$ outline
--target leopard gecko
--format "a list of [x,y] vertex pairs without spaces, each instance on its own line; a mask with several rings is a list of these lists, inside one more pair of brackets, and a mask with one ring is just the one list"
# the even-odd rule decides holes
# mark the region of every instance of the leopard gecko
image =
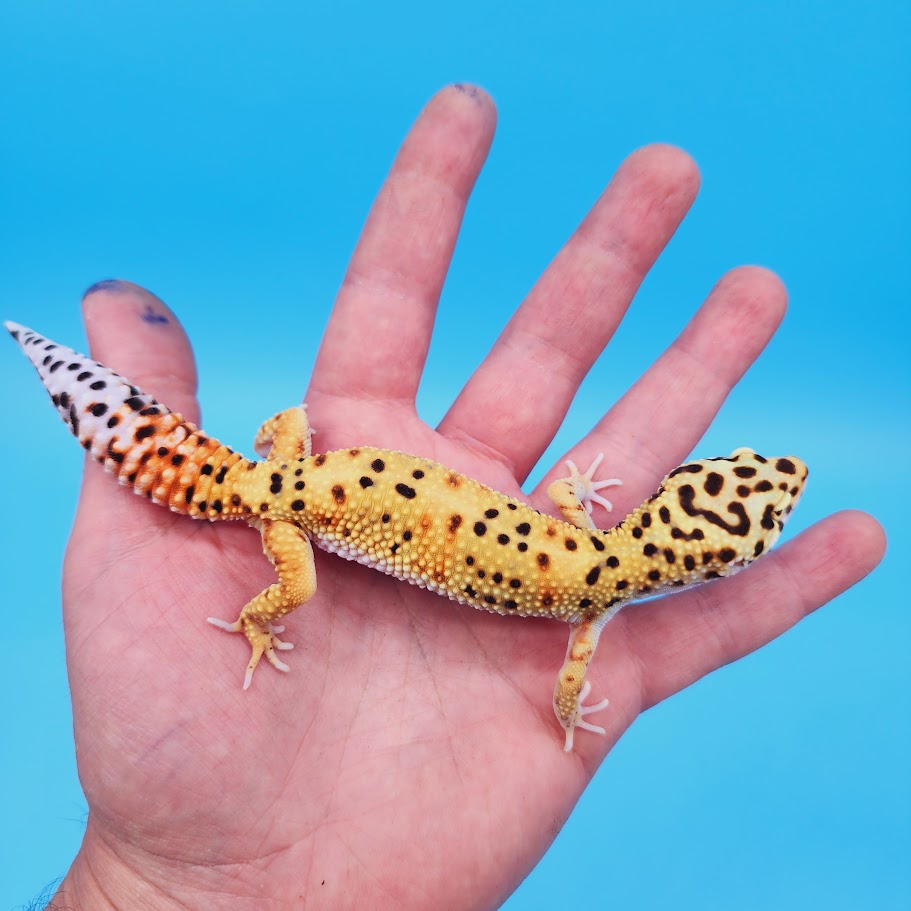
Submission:
[[620,483],[617,479],[594,481],[600,455],[584,473],[568,462],[569,476],[552,484],[548,491],[564,522],[423,457],[363,445],[314,455],[305,405],[282,411],[264,423],[253,444],[262,461],[249,460],[211,437],[108,368],[15,323],[5,324],[36,368],[62,418],[92,457],[136,492],[179,513],[205,520],[241,519],[261,532],[264,550],[275,566],[278,581],[250,600],[233,623],[209,617],[214,626],[247,636],[252,652],[242,685],[247,689],[262,655],[279,671],[289,670],[276,652],[293,647],[278,637],[284,628],[276,622],[313,596],[316,586],[312,544],[473,607],[505,615],[558,618],[570,624],[569,646],[555,686],[553,705],[570,751],[576,729],[605,733],[585,718],[607,706],[607,700],[586,705],[591,686],[584,678],[604,625],[624,604],[735,573],[771,548],[801,494],[808,468],[795,456],[766,458],[744,447],[727,457],[688,462],[669,473],[656,493],[609,531],[597,529],[590,515],[596,503],[609,510],[611,504],[597,491]]

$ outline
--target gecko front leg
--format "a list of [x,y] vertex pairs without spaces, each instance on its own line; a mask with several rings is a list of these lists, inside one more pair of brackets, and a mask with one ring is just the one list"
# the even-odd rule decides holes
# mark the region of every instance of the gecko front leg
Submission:
[[264,653],[269,662],[280,671],[288,671],[289,667],[276,656],[276,650],[291,649],[293,644],[279,640],[276,634],[282,631],[283,627],[274,626],[274,622],[311,598],[316,590],[316,577],[312,547],[306,533],[292,523],[262,519],[261,524],[263,548],[276,570],[279,581],[268,587],[245,606],[237,620],[232,623],[210,617],[207,622],[230,632],[243,632],[251,644],[252,655],[246,670],[243,688],[248,689],[255,669]]
[[594,475],[603,458],[603,453],[599,453],[585,472],[580,472],[572,460],[566,460],[566,464],[570,471],[570,475],[551,484],[548,489],[548,496],[560,510],[565,520],[579,528],[595,530],[596,526],[591,517],[591,512],[595,503],[604,507],[609,513],[612,509],[611,502],[599,494],[599,490],[609,487],[622,485],[622,481],[617,478],[594,481]]

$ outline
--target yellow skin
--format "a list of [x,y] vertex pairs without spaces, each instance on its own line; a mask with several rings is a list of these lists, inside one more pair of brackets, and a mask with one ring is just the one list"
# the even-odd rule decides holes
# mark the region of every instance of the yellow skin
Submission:
[[808,470],[796,457],[766,458],[744,448],[727,458],[688,463],[670,473],[656,493],[609,532],[598,531],[590,515],[593,504],[612,505],[596,491],[622,483],[618,479],[593,481],[600,454],[583,475],[569,462],[570,476],[552,483],[547,493],[567,521],[555,519],[444,466],[414,455],[366,446],[313,455],[305,406],[275,414],[258,432],[254,446],[266,461],[252,462],[218,442],[103,365],[11,322],[7,326],[37,369],[62,416],[87,450],[125,485],[176,512],[211,521],[240,518],[261,531],[264,550],[279,579],[250,601],[234,623],[209,617],[214,626],[245,635],[253,649],[242,686],[247,689],[262,655],[281,672],[290,669],[275,653],[290,648],[276,622],[315,595],[317,584],[311,540],[326,550],[480,609],[505,615],[558,618],[571,624],[569,647],[554,691],[554,710],[565,732],[565,750],[572,750],[575,728],[605,734],[584,717],[607,707],[607,700],[588,706],[585,675],[604,625],[623,605],[661,591],[690,586],[732,574],[770,549],[802,492]]

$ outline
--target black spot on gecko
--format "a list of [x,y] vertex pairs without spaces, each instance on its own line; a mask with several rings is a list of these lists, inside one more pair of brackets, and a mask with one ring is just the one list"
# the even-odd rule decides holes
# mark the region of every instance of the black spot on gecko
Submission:
[[[164,457],[168,454],[169,450],[164,446],[160,446],[157,450],[157,455],[160,457]],[[208,472],[202,471],[203,474],[211,474],[211,465],[209,470]]]
[[124,404],[125,404],[132,410],[136,412],[140,411],[147,404],[139,397],[134,395],[127,399]]
[[[269,476],[271,481],[270,488],[270,492],[277,495],[281,492],[283,484],[283,479],[281,473],[273,473]],[[210,474],[211,472],[211,466],[210,468]]]
[[171,456],[171,462],[175,467],[181,465],[185,459],[184,455],[176,453]]
[[691,571],[695,569],[695,560],[693,556],[689,554],[684,556],[684,566],[686,570]]
[[49,373],[54,373],[64,363],[61,361],[55,361],[48,369]]
[[539,553],[536,558],[537,565],[543,570],[547,570],[549,568],[550,562],[549,556],[545,553]]
[[322,466],[326,461],[326,454],[320,454],[314,458],[314,465],[318,467]]
[[736,551],[731,548],[723,548],[718,553],[718,558],[723,562],[728,563],[735,559],[736,555]]
[[747,485],[738,485],[736,488],[736,493],[740,498],[745,498],[749,497],[752,491]]
[[137,429],[134,434],[135,441],[139,442],[153,435],[155,431],[154,425],[146,425]]
[[760,524],[763,529],[770,530],[774,529],[775,525],[775,521],[773,515],[774,508],[772,504],[767,504],[760,522]]
[[408,530],[403,533],[403,541],[407,542],[411,540],[413,536],[413,535],[412,531]]
[[497,540],[499,544],[504,545],[508,544],[510,540],[509,536],[502,533],[497,536]]
[[222,512],[223,505],[221,500],[216,499],[212,502],[211,507],[215,512],[220,513]]
[[343,487],[339,485],[332,486],[331,492],[335,501],[339,505],[346,503],[346,495]]
[[508,503],[506,508],[512,511],[518,510],[517,509],[517,505],[513,503]]
[[625,590],[629,584],[628,580],[619,580],[615,585],[615,590],[620,591]]
[[643,549],[643,553],[645,556],[650,557],[657,553],[658,548],[655,544],[651,543],[647,543]]
[[758,557],[762,552],[764,548],[764,540],[759,540],[756,545],[754,549],[754,557]]
[[640,521],[643,528],[650,528],[652,521],[650,513],[646,512],[642,516]]
[[113,440],[108,442],[106,453],[108,458],[119,464],[123,462],[125,455],[114,450],[113,445]]
[[411,487],[402,483],[397,483],[394,489],[402,496],[407,499],[413,499],[416,495],[416,491]]
[[304,489],[305,487],[305,483],[306,482],[298,480],[300,481],[295,482],[294,487],[295,490],[299,491]]
[[496,572],[492,577],[493,581],[498,584],[503,581],[503,576],[501,572]]
[[371,464],[372,470],[378,473],[382,472],[385,468],[385,464],[382,459],[376,458]]
[[706,492],[711,496],[717,496],[723,488],[724,484],[724,479],[722,475],[716,472],[710,472],[705,479],[703,487]]
[[241,497],[236,493],[231,496],[231,504],[235,507],[241,506]]
[[707,580],[716,579],[721,577],[717,571],[712,570],[706,573],[704,577]]
[[620,564],[619,559],[615,556],[611,555],[606,561],[606,566],[610,568],[618,568]]
[[703,469],[703,465],[695,463],[690,463],[679,467],[670,472],[668,476],[670,478],[674,477],[682,473],[700,473]]
[[424,471],[420,470],[421,469],[417,469],[412,472],[412,477],[417,480],[422,479],[425,475]]
[[390,522],[391,517],[388,513],[384,513],[381,517],[381,521],[384,525],[385,524]]
[[488,595],[484,597],[484,601],[488,604],[493,605],[497,603],[496,599],[493,595]]
[[594,585],[597,581],[600,575],[601,567],[597,565],[591,569],[585,578],[586,584],[590,585]]
[[[205,476],[212,475],[214,468],[210,463],[205,463],[200,469],[200,474]],[[160,451],[159,454],[163,454]],[[273,479],[275,477],[273,474]]]
[[734,468],[734,474],[740,478],[747,479],[755,476],[756,472],[755,468],[748,466],[738,466]]
[[499,511],[496,509],[487,509],[484,514],[485,518],[490,519],[494,519],[499,515]]
[[659,516],[663,524],[670,524],[671,518],[669,508],[663,505],[659,510]]
[[161,414],[161,408],[153,405],[145,408],[141,409],[139,413],[142,416],[156,416]]
[[215,483],[221,484],[223,482],[229,468],[225,465],[222,465],[214,479]]
[[505,600],[503,606],[508,610],[516,610],[518,607],[518,603],[514,600]]
[[184,496],[185,503],[190,504],[192,500],[195,493],[195,485],[189,485],[186,489]]
[[477,593],[471,585],[468,585],[462,590],[471,597],[476,597]]
[[517,545],[517,551],[525,553],[528,549],[528,544],[525,542],[519,542]]
[[604,542],[597,537],[591,535],[590,539],[593,545],[597,551],[602,551],[606,548]]
[[568,551],[577,551],[577,544],[575,540],[571,538],[565,538],[565,546]]
[[479,521],[474,524],[473,529],[475,534],[480,537],[484,535],[487,529],[486,525],[482,522]]
[[672,564],[675,562],[676,556],[674,552],[671,548],[665,548],[663,552],[667,563]]
[[362,488],[366,489],[373,486],[374,482],[369,476],[363,476],[359,478],[359,483]]
[[786,458],[780,458],[776,463],[776,470],[786,474],[796,474],[796,468],[793,462]]
[[462,515],[454,514],[449,517],[448,528],[450,533],[454,534],[461,525],[463,521]]
[[96,403],[92,405],[88,409],[95,417],[100,417],[104,415],[108,410],[108,406],[103,403]]
[[637,539],[641,539],[643,535],[643,529],[637,526],[632,529],[632,536]]
[[742,537],[748,533],[750,528],[750,520],[743,505],[738,502],[728,503],[727,510],[739,520],[736,524],[727,521],[714,511],[697,507],[694,505],[695,489],[690,485],[683,485],[677,490],[680,504],[685,513],[691,517],[702,516],[709,522],[722,528],[731,534]]
[[473,566],[475,561],[473,557],[469,555],[469,556],[466,557],[465,561],[467,566]]
[[661,579],[661,574],[659,570],[651,570],[648,574],[649,580],[653,581],[657,581]]
[[759,493],[766,492],[773,489],[773,485],[770,481],[766,480],[761,480],[754,486],[754,491]]
[[521,580],[515,578],[510,580],[509,584],[511,588],[517,589],[521,587]]
[[516,532],[521,535],[526,536],[530,533],[531,527],[529,523],[525,522],[518,524],[515,528]]
[[584,598],[579,601],[578,606],[583,609],[591,606],[592,602],[589,598]]

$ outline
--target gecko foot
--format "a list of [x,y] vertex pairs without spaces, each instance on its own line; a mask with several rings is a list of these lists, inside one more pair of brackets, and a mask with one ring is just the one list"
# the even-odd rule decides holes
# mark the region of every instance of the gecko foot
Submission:
[[574,730],[577,728],[602,735],[606,735],[606,730],[600,726],[594,725],[584,720],[584,716],[605,709],[610,702],[606,698],[590,706],[584,706],[584,701],[591,693],[591,683],[586,680],[579,694],[576,714],[573,720],[572,726],[566,729],[566,738],[564,750],[568,752],[572,750]]
[[612,503],[596,492],[602,489],[621,485],[622,481],[617,478],[594,481],[594,474],[604,458],[604,453],[599,453],[585,472],[580,472],[574,462],[566,459],[566,464],[570,471],[570,476],[569,480],[575,483],[578,496],[587,513],[591,514],[594,503],[599,504],[609,512],[612,510]]
[[251,659],[246,669],[243,686],[244,691],[249,688],[254,671],[263,655],[265,655],[270,664],[279,671],[286,672],[290,670],[289,666],[280,660],[276,654],[276,650],[288,650],[294,648],[293,644],[279,639],[277,634],[284,631],[284,626],[257,622],[251,618],[242,616],[236,621],[232,623],[216,618],[210,617],[206,620],[213,625],[228,632],[243,632],[250,643],[252,651]]

